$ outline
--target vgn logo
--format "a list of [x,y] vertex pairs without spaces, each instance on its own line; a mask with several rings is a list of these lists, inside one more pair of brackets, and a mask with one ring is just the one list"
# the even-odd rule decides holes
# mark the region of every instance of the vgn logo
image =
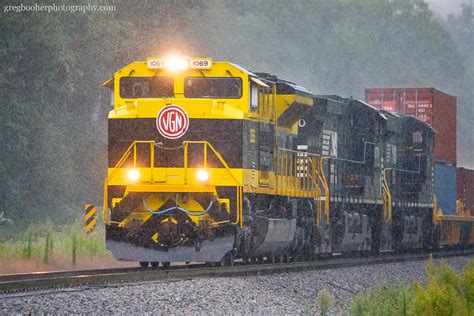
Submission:
[[159,113],[156,120],[156,126],[160,134],[164,137],[170,139],[177,139],[183,136],[186,132],[189,126],[189,118],[185,111],[180,107],[175,105],[171,105],[163,108]]

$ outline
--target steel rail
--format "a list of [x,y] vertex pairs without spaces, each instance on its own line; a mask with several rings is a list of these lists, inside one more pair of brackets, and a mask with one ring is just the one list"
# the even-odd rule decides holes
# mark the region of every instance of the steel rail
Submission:
[[40,272],[34,273],[10,274],[0,275],[0,294],[31,291],[48,288],[78,286],[94,284],[164,280],[174,280],[204,277],[224,277],[273,273],[337,268],[420,260],[428,259],[431,254],[433,258],[441,258],[459,256],[474,256],[474,249],[466,249],[464,250],[434,251],[430,253],[414,253],[410,254],[390,253],[382,253],[378,256],[355,257],[335,256],[325,259],[285,263],[257,264],[248,265],[240,264],[223,267],[207,267],[203,264],[199,264],[175,266],[168,269],[151,269],[129,268],[107,269],[72,271]]

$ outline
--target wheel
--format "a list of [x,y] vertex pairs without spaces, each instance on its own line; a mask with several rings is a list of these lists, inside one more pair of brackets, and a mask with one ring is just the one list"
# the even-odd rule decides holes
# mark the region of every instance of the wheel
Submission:
[[155,269],[159,267],[159,262],[150,262],[152,268]]
[[140,262],[140,266],[143,270],[144,269],[148,268],[149,264],[149,262],[142,261]]
[[227,258],[226,263],[227,266],[234,266],[234,256],[232,252],[231,252],[226,255]]
[[233,266],[234,264],[234,257],[232,252],[228,252],[219,262],[219,266],[221,267],[228,266]]
[[277,255],[273,254],[268,257],[267,258],[269,263],[273,264],[279,262],[279,257]]
[[169,269],[170,267],[170,262],[162,262],[162,265],[163,269]]
[[195,240],[194,243],[194,247],[197,252],[199,252],[201,248],[202,244],[202,240],[200,240],[199,238]]
[[296,254],[298,255],[295,255],[294,260],[294,262],[301,262],[305,261],[305,259],[304,255],[300,254]]

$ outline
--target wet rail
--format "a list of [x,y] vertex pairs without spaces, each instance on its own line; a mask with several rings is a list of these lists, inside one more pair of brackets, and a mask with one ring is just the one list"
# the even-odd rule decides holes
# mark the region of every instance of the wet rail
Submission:
[[126,283],[142,281],[174,280],[204,277],[223,277],[285,272],[358,266],[428,259],[431,254],[433,258],[439,258],[457,256],[474,256],[474,249],[458,250],[442,250],[429,253],[412,253],[408,254],[392,253],[385,253],[378,256],[354,257],[335,256],[323,259],[285,263],[272,263],[250,264],[237,263],[233,266],[219,267],[211,267],[201,264],[195,264],[172,266],[166,269],[160,269],[124,268],[68,271],[42,272],[0,275],[0,294],[39,290],[50,288],[55,288],[90,285],[95,284]]

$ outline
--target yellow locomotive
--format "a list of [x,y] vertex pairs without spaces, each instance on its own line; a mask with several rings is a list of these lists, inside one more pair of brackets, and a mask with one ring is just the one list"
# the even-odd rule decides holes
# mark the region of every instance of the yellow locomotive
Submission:
[[[273,160],[273,153],[267,152],[267,156],[259,155],[259,134],[267,132],[259,128],[264,121],[267,128],[279,117],[285,118],[282,124],[289,134],[294,132],[299,109],[311,106],[313,101],[306,91],[295,87],[286,94],[276,95],[275,89],[247,70],[229,62],[214,62],[209,58],[167,58],[132,63],[117,72],[104,85],[112,90],[113,109],[109,115],[109,141],[108,176],[104,188],[104,217],[107,228],[108,247],[120,259],[151,262],[192,261],[216,262],[232,251],[235,245],[235,231],[243,228],[243,192],[276,194],[275,175],[257,168],[258,161]],[[296,177],[286,177],[287,185],[280,187],[282,193],[298,196],[308,196],[312,194],[310,185],[297,185]],[[296,155],[288,152],[286,160]]]
[[[109,112],[108,129],[108,176],[104,184],[104,217],[107,245],[117,259],[139,261],[143,267],[174,262],[205,262],[233,264],[235,257],[259,262],[265,258],[273,262],[345,251],[372,251],[424,247],[433,245],[433,233],[437,218],[433,210],[431,178],[432,160],[432,147],[433,131],[423,123],[404,120],[408,127],[400,131],[391,129],[388,116],[360,101],[332,96],[316,96],[304,88],[264,73],[253,73],[233,63],[214,61],[210,58],[168,57],[131,63],[118,71],[103,85],[111,90],[113,109]],[[408,149],[389,166],[382,156],[397,146]],[[412,138],[407,131],[424,139],[423,143],[410,144]],[[402,169],[416,166],[417,171]]]

